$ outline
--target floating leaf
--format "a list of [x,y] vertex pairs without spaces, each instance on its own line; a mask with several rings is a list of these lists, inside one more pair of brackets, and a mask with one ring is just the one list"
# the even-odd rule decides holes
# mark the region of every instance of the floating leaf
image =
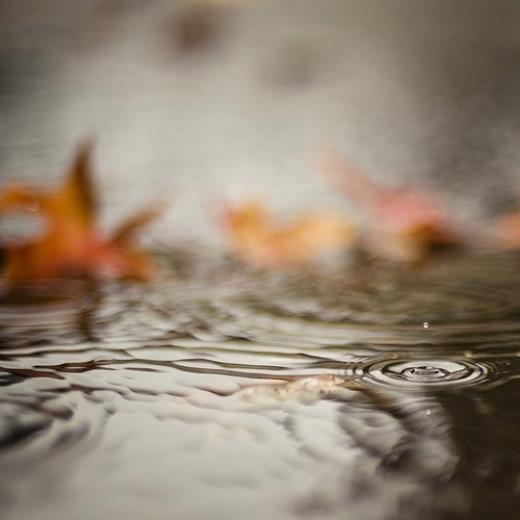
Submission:
[[392,188],[379,185],[355,169],[348,166],[337,152],[332,152],[323,160],[322,167],[325,174],[365,215],[367,222],[369,247],[378,253],[394,259],[415,261],[425,257],[432,249],[460,244],[461,239],[442,204],[434,194],[411,186]]
[[285,267],[310,262],[323,252],[342,247],[353,239],[354,233],[353,227],[341,216],[336,214],[313,214],[302,216],[296,220],[287,224],[280,224],[259,202],[249,201],[235,207],[226,209],[223,221],[230,238],[231,245],[236,255],[244,261],[253,265],[265,267]]
[[96,226],[96,216],[98,205],[91,170],[92,145],[88,143],[80,147],[61,186],[55,191],[49,192],[23,185],[13,185],[0,194],[0,214],[17,209],[29,211],[44,220],[44,230],[41,236],[22,244],[14,243],[5,244],[4,279],[9,282],[21,282],[29,280],[76,277],[148,280],[152,272],[152,264],[148,254],[135,246],[135,234],[158,215],[158,211],[146,211],[131,218],[120,226],[111,237],[106,238]]
[[496,224],[494,236],[495,234],[499,246],[508,249],[520,249],[520,211],[517,211],[503,216],[499,218]]

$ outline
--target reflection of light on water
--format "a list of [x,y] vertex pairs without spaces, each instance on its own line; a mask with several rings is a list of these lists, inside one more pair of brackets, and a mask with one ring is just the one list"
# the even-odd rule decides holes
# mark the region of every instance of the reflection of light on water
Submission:
[[[507,259],[495,258],[491,274],[484,259],[466,258],[467,270],[437,268],[413,275],[394,272],[381,278],[377,267],[368,277],[364,267],[352,267],[348,274],[318,273],[287,276],[194,267],[194,271],[147,287],[117,285],[94,289],[73,283],[58,293],[44,284],[25,292],[25,301],[0,301],[0,323],[5,346],[1,352],[0,435],[0,469],[13,475],[12,481],[0,487],[17,516],[44,518],[73,517],[79,509],[89,517],[112,511],[116,517],[135,518],[150,511],[159,517],[165,509],[179,517],[208,516],[216,510],[223,516],[257,518],[343,518],[345,509],[359,519],[413,518],[444,508],[448,511],[464,510],[465,483],[456,468],[465,463],[454,429],[458,420],[451,410],[462,398],[475,426],[498,412],[481,400],[504,387],[512,389],[518,370],[517,282]],[[494,287],[489,308],[463,295],[487,291]],[[453,314],[449,301],[461,289],[464,313]],[[424,330],[420,316],[428,316],[436,326]],[[486,446],[491,461],[498,446]],[[37,490],[22,496],[20,489]]]

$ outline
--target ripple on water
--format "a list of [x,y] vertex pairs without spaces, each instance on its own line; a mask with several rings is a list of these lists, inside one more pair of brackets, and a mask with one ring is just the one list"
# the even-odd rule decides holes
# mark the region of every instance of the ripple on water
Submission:
[[314,344],[340,344],[349,345],[356,341],[369,342],[372,346],[401,345],[416,348],[419,344],[443,346],[482,344],[491,338],[493,342],[511,342],[520,339],[520,301],[517,296],[520,289],[520,275],[517,256],[499,255],[482,255],[453,261],[446,264],[427,266],[418,271],[404,270],[394,266],[357,266],[339,274],[315,275],[287,278],[274,286],[260,283],[254,290],[238,291],[234,296],[210,302],[214,311],[206,313],[206,319],[216,329],[226,334],[256,339]]
[[[291,501],[292,512],[323,505],[314,518],[337,518],[336,511],[354,510],[356,518],[374,518],[372,504],[381,503],[381,519],[389,507],[428,492],[430,483],[450,479],[458,463],[457,447],[449,433],[451,416],[445,413],[445,398],[497,386],[518,377],[519,303],[516,264],[497,259],[494,272],[485,261],[473,260],[463,267],[439,267],[419,273],[365,269],[346,273],[287,276],[253,273],[170,281],[146,287],[108,286],[91,293],[89,288],[48,299],[53,290],[38,288],[23,302],[0,300],[0,334],[6,339],[0,360],[0,444],[0,470],[19,472],[7,494],[16,495],[24,482],[44,480],[51,462],[66,475],[61,457],[66,454],[73,473],[80,459],[84,472],[65,495],[71,510],[77,510],[79,498],[93,481],[99,483],[88,503],[101,503],[97,498],[117,486],[122,504],[135,495],[135,482],[143,487],[142,474],[150,474],[148,493],[174,512],[182,500],[184,517],[202,510],[194,489],[215,503],[235,505],[243,499],[244,511],[258,511],[257,517],[276,516]],[[439,400],[436,391],[454,390]],[[185,490],[172,499],[172,488]],[[268,513],[261,506],[267,502],[273,506]],[[51,507],[44,518],[56,517]],[[43,461],[36,472],[35,461]]]
[[376,361],[371,361],[358,367],[356,371],[362,381],[391,388],[412,389],[423,389],[428,386],[437,389],[447,389],[480,384],[484,382],[489,383],[500,376],[497,364],[492,362],[458,360],[420,359],[387,359]]
[[0,285],[0,336],[3,348],[35,345],[36,344],[74,344],[88,336],[88,314],[97,304],[97,292],[87,283],[80,280],[58,281],[48,280],[20,285],[15,289]]

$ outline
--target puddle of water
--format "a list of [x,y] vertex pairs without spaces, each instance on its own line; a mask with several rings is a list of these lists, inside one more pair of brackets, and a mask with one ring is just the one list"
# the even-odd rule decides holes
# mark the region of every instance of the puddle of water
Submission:
[[4,293],[0,302],[0,449],[0,500],[7,518],[137,518],[145,514],[152,518],[343,518],[374,519],[511,517],[520,500],[519,339],[520,277],[516,255],[481,255],[436,263],[413,272],[380,265],[353,267],[334,273],[309,272],[284,276],[225,269],[196,269],[197,275],[172,276],[151,287],[114,286],[97,289],[78,283],[57,287],[50,282],[24,288],[22,299]]
[[[190,268],[191,258],[177,250],[176,273],[149,287],[92,287],[80,282],[27,285],[19,294],[0,293],[0,517],[11,519],[226,519],[235,518],[395,520],[512,518],[520,508],[519,256],[481,254],[448,259],[411,271],[383,264],[349,267],[340,272],[306,272],[284,276],[241,271],[234,266]],[[3,1],[0,37],[0,107],[7,123],[0,144],[1,182],[9,177],[46,183],[57,181],[69,154],[86,135],[98,136],[97,160],[107,227],[151,199],[174,199],[156,231],[154,246],[220,242],[208,216],[227,195],[258,192],[282,212],[346,206],[315,173],[309,156],[331,140],[353,161],[386,183],[423,180],[449,190],[446,200],[474,230],[484,226],[489,212],[514,203],[514,173],[517,169],[518,91],[517,9],[512,2],[467,10],[431,2],[370,2],[245,2],[112,2],[47,0],[27,13],[16,0]],[[8,233],[24,234],[24,225],[5,222]]]

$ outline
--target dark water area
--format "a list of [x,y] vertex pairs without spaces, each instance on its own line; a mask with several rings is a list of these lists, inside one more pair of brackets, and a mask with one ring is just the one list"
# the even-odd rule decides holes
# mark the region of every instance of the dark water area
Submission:
[[466,519],[517,518],[520,504],[520,445],[519,256],[489,253],[442,259],[412,270],[379,263],[287,274],[251,272],[230,264],[168,271],[159,282],[146,286],[89,287],[82,283],[29,285],[17,294],[4,292],[0,304],[1,349],[0,356],[0,498],[3,518],[49,519],[54,518],[246,518]]

